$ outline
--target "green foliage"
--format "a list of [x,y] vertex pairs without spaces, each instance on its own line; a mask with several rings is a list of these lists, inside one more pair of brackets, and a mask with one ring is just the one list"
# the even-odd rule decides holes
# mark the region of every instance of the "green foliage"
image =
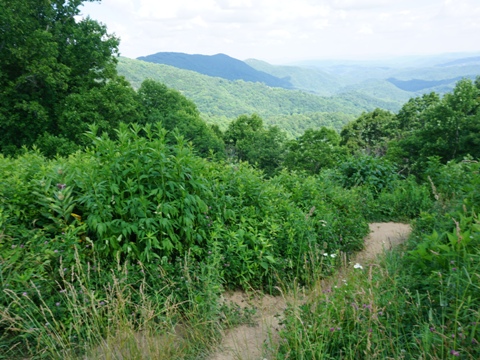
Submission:
[[[163,84],[150,80],[145,80],[141,85],[138,91],[138,98],[142,108],[143,116],[143,123],[152,124],[161,121],[164,128],[171,131],[175,129],[189,141],[191,141],[196,150],[201,156],[205,157],[209,156],[211,151],[215,152],[219,157],[223,157],[225,149],[223,142],[219,136],[210,128],[206,124],[200,117],[195,104],[189,100],[176,90],[170,89]],[[169,136],[170,142],[175,142],[172,131]]]
[[398,129],[403,133],[407,134],[421,128],[425,125],[423,122],[422,113],[431,107],[434,107],[439,104],[440,98],[438,94],[433,92],[429,94],[425,94],[420,97],[412,98],[406,103],[403,106],[399,111],[396,116],[396,120],[395,121]]
[[[300,128],[305,129],[309,127],[332,126],[339,129],[345,123],[345,119],[360,115],[363,111],[371,111],[378,107],[395,111],[399,108],[400,104],[382,100],[356,92],[328,97],[323,97],[303,91],[274,88],[262,84],[242,81],[229,81],[224,79],[206,76],[192,71],[184,70],[170,66],[150,63],[120,57],[118,67],[119,73],[125,76],[132,84],[137,89],[145,79],[151,79],[164,83],[169,87],[178,90],[197,105],[203,117],[224,128],[230,120],[245,114],[257,114],[268,121],[268,125],[277,125],[293,136],[299,136],[302,132],[295,129]],[[308,120],[312,125],[306,126],[301,123],[305,117],[313,120]],[[334,112],[335,116],[327,115]]]
[[[177,144],[170,146],[165,143],[166,132],[159,127],[133,127],[129,129],[123,124],[118,132],[118,141],[112,140],[106,136],[98,137],[95,129],[88,135],[94,143],[93,148],[77,160],[81,163],[87,162],[88,166],[77,168],[71,180],[75,185],[81,214],[90,230],[90,236],[98,240],[97,248],[100,253],[112,258],[129,258],[143,262],[150,262],[154,259],[171,258],[172,254],[182,256],[194,245],[205,243],[207,222],[203,214],[208,210],[204,199],[210,197],[204,181],[198,175],[203,164],[179,137]],[[138,136],[143,130],[145,137]]]
[[340,112],[307,112],[307,113],[283,115],[268,115],[264,117],[265,124],[270,125],[276,125],[286,132],[289,138],[297,138],[303,135],[305,131],[310,129],[317,130],[323,127],[334,129],[339,133],[347,123],[354,120],[356,116],[351,114],[347,114]]
[[[89,115],[72,117],[66,114],[73,101],[78,104],[91,102],[97,100],[105,100],[108,89],[103,88],[111,81],[110,88],[116,84],[116,59],[112,56],[118,52],[118,39],[108,34],[104,26],[88,18],[77,22],[75,18],[79,13],[83,0],[68,1],[40,1],[34,3],[22,0],[14,2],[2,0],[0,6],[3,10],[0,19],[0,43],[2,48],[0,86],[2,90],[0,97],[0,131],[2,135],[0,142],[0,152],[14,154],[24,145],[30,146],[36,144],[47,147],[46,151],[52,153],[55,139],[36,141],[46,133],[61,138],[55,142],[65,144],[64,149],[71,149],[70,141],[75,142],[79,133],[74,132]],[[61,118],[70,123],[76,121],[72,129],[63,128]],[[121,115],[128,114],[128,110],[119,111]],[[103,117],[104,122],[110,121],[109,117]],[[103,95],[92,95],[97,91]],[[115,107],[122,108],[120,103]],[[105,116],[112,115],[108,111]]]
[[396,141],[389,156],[396,161],[403,164],[417,175],[421,175],[427,166],[429,157],[438,156],[443,164],[453,159],[457,161],[468,155],[475,158],[479,156],[479,140],[478,136],[480,123],[479,88],[470,80],[464,79],[457,83],[452,93],[447,94],[440,100],[433,94],[408,102],[397,117],[402,130],[400,137]]
[[285,149],[286,135],[277,127],[269,127],[265,129],[263,125],[263,121],[258,115],[254,114],[251,116],[242,115],[230,124],[224,135],[224,139],[229,153],[232,158],[238,161],[246,161],[264,171],[267,176],[272,176],[280,167],[282,163]]
[[375,195],[379,193],[384,189],[391,189],[395,180],[399,178],[395,170],[395,165],[384,158],[375,157],[366,155],[361,155],[357,156],[351,156],[339,165],[338,171],[340,175],[339,179],[345,188],[350,188],[356,186],[367,186]]
[[287,152],[283,166],[291,170],[305,171],[310,174],[318,174],[321,169],[326,168],[332,168],[339,163],[346,153],[339,145],[340,141],[340,136],[334,130],[323,127],[319,130],[306,130],[304,134],[296,140],[290,141],[287,145]]
[[[437,203],[415,221],[415,228],[407,247],[388,254],[367,267],[365,263],[355,265],[349,264],[333,282],[321,282],[314,290],[314,296],[302,304],[291,302],[285,314],[284,327],[280,334],[281,339],[275,353],[275,358],[288,359],[431,358],[456,358],[476,359],[480,354],[478,335],[480,291],[479,262],[480,221],[476,212],[479,205],[479,163],[472,161],[442,165],[435,159],[430,168],[430,175],[437,174],[432,186]],[[383,203],[385,194],[395,195],[397,186],[416,193],[412,206],[426,189],[410,179],[395,182],[396,189],[392,192],[382,192],[376,202]],[[411,207],[407,196],[406,207]]]
[[392,136],[394,129],[392,129],[392,124],[394,116],[391,112],[376,108],[374,111],[368,113],[364,113],[356,120],[347,124],[341,131],[341,144],[346,146],[350,151],[355,152],[363,151],[368,154],[384,155],[385,151],[386,143]]
[[291,198],[306,214],[316,232],[320,255],[324,253],[336,253],[340,251],[350,254],[361,249],[363,245],[363,238],[368,232],[368,226],[363,216],[364,208],[364,202],[357,192],[344,189],[334,182],[324,178],[284,172],[271,180],[275,184],[282,185],[288,192]]
[[389,186],[376,195],[372,194],[369,188],[361,188],[361,191],[365,191],[368,203],[366,211],[366,216],[369,221],[409,221],[418,217],[423,212],[430,211],[433,206],[433,197],[431,193],[431,187],[427,184],[418,184],[414,177],[409,177],[406,179],[398,179],[389,184]]

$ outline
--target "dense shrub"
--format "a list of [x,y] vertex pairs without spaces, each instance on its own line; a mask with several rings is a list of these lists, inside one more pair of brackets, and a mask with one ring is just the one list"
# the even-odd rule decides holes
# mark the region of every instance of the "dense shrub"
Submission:
[[[114,280],[123,284],[122,293],[134,304],[150,301],[154,307],[177,304],[184,314],[196,310],[196,319],[204,318],[207,324],[221,322],[218,297],[224,287],[274,291],[281,281],[289,280],[307,284],[331,271],[331,266],[312,266],[326,253],[353,252],[361,248],[363,236],[368,232],[357,195],[331,183],[325,184],[318,178],[286,173],[267,181],[262,173],[245,163],[230,164],[210,161],[196,156],[190,146],[177,134],[175,145],[166,140],[166,131],[159,125],[145,127],[121,125],[113,141],[106,133],[98,135],[94,126],[87,135],[91,143],[86,151],[76,153],[67,158],[48,160],[33,151],[14,159],[1,157],[0,166],[2,179],[0,217],[2,274],[0,281],[6,290],[0,294],[0,302],[4,309],[0,323],[4,343],[14,347],[20,335],[30,346],[59,351],[71,341],[79,346],[90,339],[93,321],[99,338],[109,334],[108,311],[97,312],[100,303],[113,302],[109,286]],[[76,336],[77,341],[59,335],[58,347],[43,341],[44,322],[55,325],[56,331]],[[65,307],[65,288],[70,288],[76,300]],[[88,321],[77,323],[75,308],[81,308]],[[76,302],[88,301],[97,305],[85,307]],[[124,306],[121,314],[130,314],[133,308]],[[88,296],[75,292],[79,290],[88,288]]]

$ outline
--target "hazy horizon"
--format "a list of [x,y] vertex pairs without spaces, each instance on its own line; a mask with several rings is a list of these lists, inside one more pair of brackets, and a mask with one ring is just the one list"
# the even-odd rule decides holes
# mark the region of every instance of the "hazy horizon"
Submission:
[[480,45],[472,40],[472,35],[480,31],[480,2],[475,0],[404,0],[400,2],[389,0],[196,0],[178,0],[174,2],[160,2],[156,0],[105,0],[100,3],[84,3],[81,16],[89,16],[105,24],[110,33],[114,33],[121,38],[120,51],[122,56],[134,58],[160,52],[177,52],[210,55],[222,53],[241,60],[252,58],[275,64],[282,64],[312,60],[367,60],[388,59],[406,56],[427,56],[451,53],[480,53]]

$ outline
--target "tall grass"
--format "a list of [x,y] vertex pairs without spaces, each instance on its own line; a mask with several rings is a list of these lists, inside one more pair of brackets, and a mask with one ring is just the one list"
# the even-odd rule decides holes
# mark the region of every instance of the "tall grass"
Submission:
[[[218,340],[221,323],[218,319],[219,306],[212,294],[209,313],[201,300],[192,298],[183,302],[177,302],[170,287],[175,285],[167,282],[164,288],[152,289],[148,283],[146,273],[144,277],[132,276],[132,268],[121,264],[116,271],[103,269],[101,263],[95,259],[86,267],[81,264],[77,255],[75,264],[70,271],[62,273],[57,286],[61,299],[53,305],[49,303],[48,295],[44,296],[41,290],[32,283],[33,292],[18,294],[14,291],[5,288],[6,295],[10,298],[10,306],[0,310],[0,326],[6,330],[1,340],[0,358],[7,359],[23,358],[74,359],[175,359],[198,358],[207,353]],[[100,288],[95,287],[99,278],[107,279]],[[160,276],[165,276],[159,267]],[[191,270],[187,268],[185,275]],[[139,270],[142,274],[146,269]]]
[[[329,279],[320,281],[309,291],[310,295],[305,302],[294,301],[289,304],[277,347],[268,350],[268,358],[287,359],[443,359],[451,358],[480,359],[479,331],[480,319],[479,307],[480,301],[480,255],[476,245],[480,239],[480,223],[477,216],[456,222],[455,228],[443,237],[438,235],[427,240],[433,250],[427,253],[436,259],[418,257],[418,249],[421,244],[414,233],[408,243],[394,251],[386,253],[369,265],[344,262],[335,275]],[[443,242],[444,238],[449,239],[457,251],[451,252]],[[422,269],[422,262],[426,263],[433,268]],[[294,288],[290,291],[299,292],[303,290]],[[470,236],[470,242],[466,241],[465,236]]]

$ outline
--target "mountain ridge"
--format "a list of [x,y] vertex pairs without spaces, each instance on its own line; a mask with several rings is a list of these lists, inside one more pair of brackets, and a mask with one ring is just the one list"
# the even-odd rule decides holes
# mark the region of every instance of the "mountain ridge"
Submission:
[[254,68],[242,61],[221,53],[214,55],[190,54],[175,52],[160,52],[154,54],[138,57],[137,60],[160,64],[173,66],[181,69],[195,71],[201,74],[213,77],[218,77],[233,81],[240,80],[263,83],[268,86],[292,89],[293,87],[289,80],[285,78],[280,78]]

